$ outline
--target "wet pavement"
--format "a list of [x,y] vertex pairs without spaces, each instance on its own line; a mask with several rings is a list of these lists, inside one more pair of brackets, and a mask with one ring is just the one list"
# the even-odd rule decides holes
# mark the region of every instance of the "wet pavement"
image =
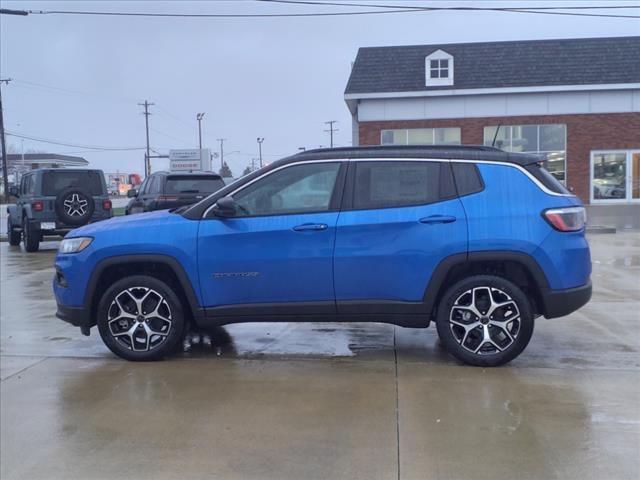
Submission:
[[590,304],[564,319],[538,320],[531,344],[520,357],[504,368],[485,369],[462,366],[439,348],[434,328],[415,330],[379,324],[240,324],[213,331],[213,347],[193,346],[193,352],[148,365],[117,360],[102,344],[96,332],[89,338],[54,317],[55,305],[50,289],[56,242],[44,242],[40,253],[30,254],[4,243],[0,244],[0,307],[1,479],[179,478],[280,479],[292,478],[435,479],[637,479],[640,471],[640,233],[591,236],[594,294]]

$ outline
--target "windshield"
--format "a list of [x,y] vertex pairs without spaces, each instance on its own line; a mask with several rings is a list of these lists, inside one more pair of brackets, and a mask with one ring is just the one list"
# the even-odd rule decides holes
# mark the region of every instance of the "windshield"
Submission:
[[70,187],[79,187],[87,191],[93,196],[103,194],[101,174],[95,171],[66,171],[62,170],[54,172],[46,172],[43,174],[42,189],[44,196],[54,196],[64,189]]
[[165,187],[165,194],[169,194],[192,193],[197,194],[201,193],[208,194],[212,193],[225,186],[224,182],[220,177],[208,176],[172,176],[168,177]]

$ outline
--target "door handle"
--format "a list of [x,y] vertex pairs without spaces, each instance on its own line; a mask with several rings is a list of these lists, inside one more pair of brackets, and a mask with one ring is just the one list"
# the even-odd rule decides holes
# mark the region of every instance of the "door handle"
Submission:
[[300,225],[293,227],[294,232],[295,231],[320,231],[328,229],[328,225],[324,224],[305,223],[305,224]]
[[458,219],[454,216],[446,215],[431,215],[431,216],[420,218],[418,222],[425,224],[436,224],[451,223],[456,221]]

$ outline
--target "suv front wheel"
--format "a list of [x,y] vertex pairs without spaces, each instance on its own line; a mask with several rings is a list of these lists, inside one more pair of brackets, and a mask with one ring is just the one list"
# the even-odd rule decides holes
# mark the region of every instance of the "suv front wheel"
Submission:
[[7,232],[8,236],[9,244],[13,246],[19,246],[21,239],[21,234],[19,230],[17,232],[14,228],[12,224],[11,218],[9,215],[7,218]]
[[499,366],[516,358],[528,344],[533,333],[534,319],[529,301],[520,288],[503,278],[489,275],[479,275],[462,280],[453,285],[444,295],[439,305],[437,317],[437,329],[439,337],[447,351],[464,363],[479,366]]
[[126,360],[143,361],[157,360],[171,352],[182,338],[185,322],[182,308],[179,298],[170,286],[156,278],[143,275],[136,275],[119,280],[108,289],[100,301],[97,311],[97,325],[103,341],[112,352]]

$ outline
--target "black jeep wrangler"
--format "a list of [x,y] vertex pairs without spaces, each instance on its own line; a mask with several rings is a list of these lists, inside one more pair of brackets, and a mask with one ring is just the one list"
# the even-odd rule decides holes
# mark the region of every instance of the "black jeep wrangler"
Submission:
[[74,169],[38,169],[23,175],[19,188],[14,186],[10,188],[10,194],[17,198],[16,205],[8,205],[7,232],[10,245],[19,245],[22,238],[26,251],[31,252],[37,251],[44,235],[64,235],[71,230],[88,223],[112,218],[112,205],[108,195],[104,175],[101,170]]

